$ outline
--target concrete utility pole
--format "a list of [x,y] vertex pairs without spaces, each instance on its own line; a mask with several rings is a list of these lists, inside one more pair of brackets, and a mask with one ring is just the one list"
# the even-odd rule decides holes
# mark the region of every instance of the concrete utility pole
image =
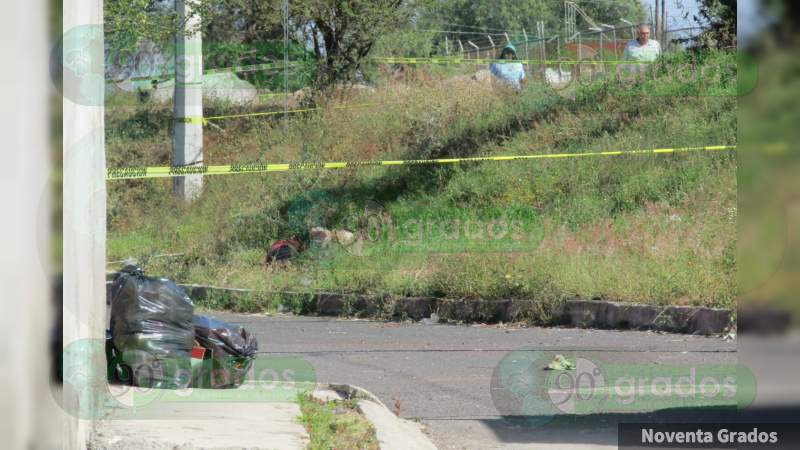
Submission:
[[[199,30],[200,20],[199,14],[193,14],[194,0],[176,0],[175,7],[180,20],[186,20],[186,32],[176,36],[175,74],[174,116],[174,134],[172,160],[172,166],[203,166],[203,90],[202,36]],[[196,199],[202,193],[203,175],[194,174],[173,178],[173,194],[178,198],[189,201]]]
[[662,17],[661,21],[662,25],[662,35],[661,42],[662,46],[666,46],[667,37],[667,17],[666,2],[665,0],[661,0],[661,9]]
[[[101,406],[101,391],[106,382],[105,356],[103,351],[106,313],[105,260],[106,240],[106,208],[104,130],[104,83],[103,0],[68,0],[64,2],[62,26],[66,37],[75,32],[76,39],[68,44],[65,37],[63,59],[63,148],[63,347],[77,350],[64,353],[64,392],[63,449],[84,449],[94,426],[91,419]],[[68,66],[69,60],[79,59],[87,72],[76,78]],[[72,369],[81,371],[82,379],[75,381]]]

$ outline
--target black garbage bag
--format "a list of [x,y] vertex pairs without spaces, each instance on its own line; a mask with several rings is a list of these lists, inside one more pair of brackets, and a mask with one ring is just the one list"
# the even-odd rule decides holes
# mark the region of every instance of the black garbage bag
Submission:
[[131,375],[131,383],[138,386],[161,388],[176,388],[187,387],[191,381],[191,351],[194,341],[194,328],[192,319],[194,308],[192,301],[180,287],[170,280],[147,277],[140,268],[129,265],[122,269],[114,279],[111,292],[111,331],[113,346],[117,356],[114,363],[123,366]]
[[257,340],[243,328],[231,325],[206,316],[194,315],[195,340],[207,351],[208,356],[204,361],[202,372],[195,379],[194,383],[195,387],[225,388],[238,386],[242,383],[253,364],[258,348]]

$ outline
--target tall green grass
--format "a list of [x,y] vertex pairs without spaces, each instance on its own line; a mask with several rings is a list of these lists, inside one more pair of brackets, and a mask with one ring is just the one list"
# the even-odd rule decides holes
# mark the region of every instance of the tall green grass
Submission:
[[[488,298],[522,297],[556,301],[575,296],[666,304],[697,304],[731,307],[735,294],[736,160],[733,152],[474,163],[455,166],[418,166],[207,177],[202,199],[189,206],[170,199],[170,180],[125,181],[109,183],[109,260],[179,252],[181,257],[149,259],[147,270],[182,281],[268,290],[335,291]],[[278,120],[236,119],[206,131],[207,163],[329,161],[570,152],[736,144],[735,78],[727,74],[711,80],[673,77],[632,83],[609,80],[557,92],[533,80],[521,94],[459,77],[422,77],[413,83],[384,82],[373,92],[343,93],[331,99],[325,111],[291,118],[287,128]],[[108,132],[109,166],[167,164],[169,151],[168,110],[144,106],[138,111],[110,111]],[[265,266],[262,261],[270,243],[293,234],[304,239],[312,226],[351,230],[361,237],[354,245],[307,250],[289,265]],[[714,54],[696,62],[698,67],[727,65],[734,55]],[[663,73],[685,60],[674,58],[655,70]],[[377,105],[350,109],[334,109],[342,104]]]

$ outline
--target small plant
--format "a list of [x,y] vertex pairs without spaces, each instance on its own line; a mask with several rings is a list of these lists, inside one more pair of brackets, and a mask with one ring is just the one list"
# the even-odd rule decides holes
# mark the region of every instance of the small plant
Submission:
[[373,426],[361,413],[355,400],[347,400],[323,402],[316,399],[309,394],[300,394],[299,401],[301,412],[300,420],[308,432],[310,437],[309,450],[379,450],[379,445]]

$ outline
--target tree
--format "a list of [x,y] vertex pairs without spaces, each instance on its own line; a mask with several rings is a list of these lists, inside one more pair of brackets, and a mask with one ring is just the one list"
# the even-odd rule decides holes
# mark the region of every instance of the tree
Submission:
[[[524,29],[529,32],[536,30],[537,21],[544,21],[548,34],[554,34],[562,31],[564,23],[564,3],[547,0],[448,0],[435,2],[424,12],[422,22],[427,26],[440,27],[444,29],[467,32],[475,31],[478,37],[478,31],[489,32],[503,30],[517,33]],[[633,21],[640,21],[644,16],[644,10],[640,0],[615,0],[617,1],[577,2],[586,13],[596,21],[614,24],[622,18]],[[580,16],[578,20],[578,29],[586,29],[588,25],[582,24]]]
[[[139,43],[145,40],[161,45],[173,39],[177,34],[187,32],[194,33],[201,28],[205,38],[210,38],[219,42],[237,42],[278,37],[282,36],[280,0],[192,0],[195,4],[192,15],[180,20],[174,9],[175,0],[104,0],[104,27],[105,39],[109,47],[118,50],[132,50]],[[186,24],[198,14],[202,19],[201,24],[191,30],[186,30]]]
[[493,1],[483,0],[450,0],[433,3],[423,17],[422,23],[427,26],[470,33],[475,32],[476,38],[481,31],[494,32],[501,30],[515,31],[528,30],[536,30],[536,21],[545,21],[550,29],[558,25],[560,19],[553,4],[538,0],[497,0]]
[[[640,23],[644,21],[646,17],[646,12],[643,2],[639,0],[615,0],[613,1],[601,1],[585,2],[577,1],[581,8],[591,17],[598,22],[610,24],[616,24],[623,18],[634,23]],[[585,29],[585,27],[579,27],[579,29]]]
[[104,0],[104,28],[105,40],[108,47],[116,51],[133,50],[141,40],[145,39],[157,42],[162,42],[174,36],[176,31],[182,29],[182,24],[173,8],[166,7],[165,2],[158,0]]
[[282,0],[217,0],[213,7],[206,7],[213,10],[213,15],[211,19],[204,18],[203,32],[205,39],[222,44],[235,42],[252,43],[262,43],[283,39],[283,21]]
[[413,3],[400,0],[297,0],[292,3],[290,20],[297,33],[313,46],[316,57],[320,64],[317,77],[317,87],[324,88],[341,81],[353,81],[364,59],[380,36],[408,22],[413,11]]
[[693,48],[697,49],[720,48],[736,48],[737,44],[737,0],[699,0],[698,13],[693,15],[692,19],[700,26],[704,27],[704,31],[698,35],[692,38],[681,40],[679,42],[691,43]]

